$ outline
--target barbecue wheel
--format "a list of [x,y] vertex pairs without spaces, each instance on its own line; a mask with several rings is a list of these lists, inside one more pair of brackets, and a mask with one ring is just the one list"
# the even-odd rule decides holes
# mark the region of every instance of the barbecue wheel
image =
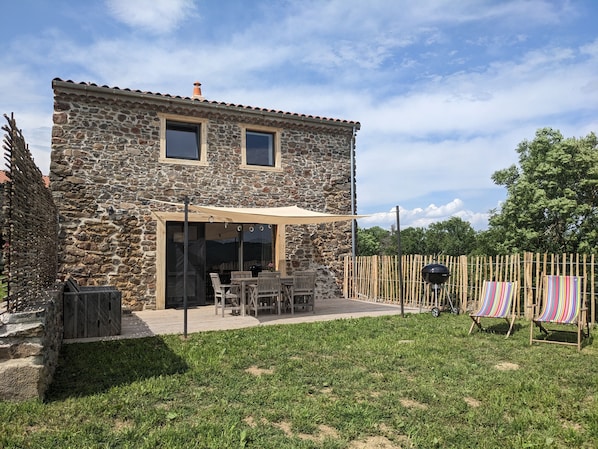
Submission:
[[433,317],[438,317],[440,314],[440,309],[438,307],[434,307],[431,309],[431,313]]

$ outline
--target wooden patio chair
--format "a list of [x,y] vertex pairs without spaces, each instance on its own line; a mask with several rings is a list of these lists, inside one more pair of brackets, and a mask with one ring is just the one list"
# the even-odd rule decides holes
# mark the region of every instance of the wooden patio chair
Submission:
[[316,273],[313,271],[302,271],[293,273],[292,301],[291,308],[293,314],[296,307],[301,307],[305,310],[311,308],[312,312],[315,313],[315,287]]
[[224,318],[225,309],[229,309],[234,313],[240,313],[241,309],[241,305],[239,299],[239,295],[231,292],[231,284],[222,284],[218,273],[210,273],[210,277],[214,293],[215,314],[217,315],[220,308],[222,311],[222,315]]
[[249,314],[252,310],[257,318],[258,311],[263,310],[276,311],[280,315],[281,305],[281,283],[280,274],[274,275],[271,273],[264,274],[258,272],[257,283],[249,285],[249,300],[248,304]]
[[240,286],[241,285],[232,281],[238,279],[243,279],[252,278],[252,272],[250,271],[231,271],[230,276],[231,274],[231,287],[230,292],[234,294],[236,294],[240,297],[242,294]]
[[281,275],[280,271],[272,271],[266,270],[268,271],[262,271],[258,273],[258,276],[269,276],[280,277]]
[[484,281],[481,297],[480,296],[481,304],[478,310],[469,316],[473,321],[469,331],[470,335],[476,325],[482,332],[484,329],[481,324],[481,318],[501,318],[506,320],[509,326],[505,339],[508,338],[511,333],[515,319],[514,304],[513,298],[517,289],[517,282]]
[[231,279],[244,278],[251,278],[252,276],[252,271],[231,271]]
[[[582,278],[577,276],[544,276],[543,308],[540,314],[536,315],[538,308],[536,304],[532,305],[533,309],[533,318],[530,324],[530,346],[535,342],[542,342],[576,346],[580,352],[583,339],[589,337],[589,325],[587,321],[587,309],[583,301]],[[560,332],[576,334],[576,341],[572,342],[553,339],[548,339]],[[545,337],[542,339],[534,338],[534,326],[538,326]],[[563,329],[562,325],[569,326],[569,329]],[[551,325],[551,329],[547,329],[546,325]],[[577,329],[571,331],[571,325]],[[556,329],[552,325],[559,325]]]

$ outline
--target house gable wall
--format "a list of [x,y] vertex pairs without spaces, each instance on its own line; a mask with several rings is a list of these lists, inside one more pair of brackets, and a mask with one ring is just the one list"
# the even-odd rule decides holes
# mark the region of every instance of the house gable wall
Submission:
[[[134,95],[109,88],[96,88],[90,91],[68,82],[54,82],[54,124],[52,134],[51,187],[60,215],[62,245],[59,255],[59,270],[63,276],[72,275],[83,285],[113,285],[123,292],[123,303],[133,309],[152,308],[156,305],[157,212],[182,211],[171,203],[181,203],[187,194],[192,204],[235,207],[264,207],[297,205],[311,210],[339,214],[351,214],[351,155],[355,126],[279,113],[258,113],[238,107],[224,107],[219,104],[161,97],[153,94]],[[326,297],[340,294],[342,267],[340,256],[351,252],[351,222],[340,222],[334,224],[287,227],[286,258],[288,270],[317,269],[320,294]],[[207,120],[207,165],[201,166],[160,162],[160,114],[173,114]],[[241,168],[241,124],[280,128],[281,170],[250,170]]]

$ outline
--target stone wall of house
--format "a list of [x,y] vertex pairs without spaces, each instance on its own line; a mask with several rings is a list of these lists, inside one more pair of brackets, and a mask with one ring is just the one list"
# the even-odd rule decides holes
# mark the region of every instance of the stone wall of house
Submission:
[[53,291],[45,291],[43,295],[46,299],[37,307],[31,306],[29,310],[0,315],[0,400],[9,400],[18,401],[32,399],[42,399],[52,380],[57,364],[63,336],[62,317],[62,288],[57,288]]
[[[351,126],[280,113],[261,113],[241,107],[151,94],[127,92],[109,88],[84,89],[75,83],[55,82],[54,124],[52,133],[51,186],[60,217],[62,247],[59,256],[61,274],[71,274],[83,285],[112,285],[122,291],[124,304],[133,309],[153,308],[156,295],[156,211],[174,211],[170,203],[182,203],[184,195],[189,195],[191,204],[236,207],[298,206],[321,212],[351,214],[351,155],[354,130]],[[351,253],[351,222],[323,225],[288,226],[286,247],[289,272],[298,269],[317,269],[320,294],[326,297],[341,295],[342,265],[341,255]],[[208,167],[159,162],[160,146],[159,112],[207,119]],[[282,171],[241,170],[241,123],[281,128]]]

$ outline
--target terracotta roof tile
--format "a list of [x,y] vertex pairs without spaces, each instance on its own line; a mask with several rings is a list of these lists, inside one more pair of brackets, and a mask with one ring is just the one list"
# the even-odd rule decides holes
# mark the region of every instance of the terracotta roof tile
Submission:
[[105,85],[100,86],[94,83],[88,82],[82,82],[76,83],[71,80],[63,80],[59,78],[54,78],[53,82],[71,83],[77,85],[94,87],[118,91],[129,92],[160,97],[178,99],[229,107],[245,109],[253,111],[279,114],[297,118],[303,118],[331,122],[339,124],[354,126],[359,130],[360,123],[355,121],[343,120],[312,115],[288,112],[272,109],[251,106],[238,104],[200,99],[189,97],[151,92],[149,91],[133,90],[126,88],[113,87]]
[[[3,170],[0,170],[0,184],[3,184],[10,181],[10,179],[7,172]],[[42,176],[45,186],[49,188],[50,183],[50,179],[48,175],[44,175]]]

